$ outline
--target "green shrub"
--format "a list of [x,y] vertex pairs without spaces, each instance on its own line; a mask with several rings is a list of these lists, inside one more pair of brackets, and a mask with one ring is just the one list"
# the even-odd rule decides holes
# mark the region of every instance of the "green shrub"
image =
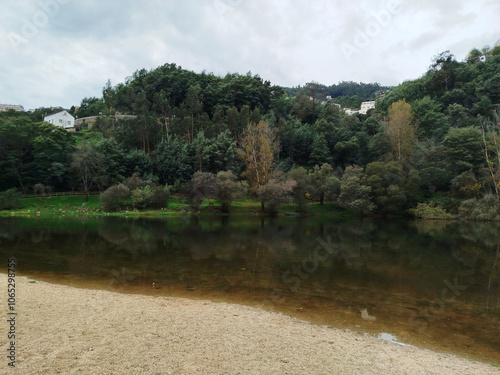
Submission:
[[351,210],[357,213],[366,212],[370,212],[376,207],[371,201],[371,187],[362,184],[363,169],[358,166],[348,166],[346,169],[341,180],[340,189],[340,194],[338,200],[340,207]]
[[46,187],[42,184],[40,183],[38,183],[34,185],[32,191],[33,189],[33,193],[39,195],[45,195],[46,191]]
[[104,204],[104,209],[112,211],[116,211],[121,207],[123,203],[122,201],[130,195],[130,189],[123,184],[120,184],[109,187],[107,190],[100,194],[100,201]]
[[235,199],[242,199],[246,196],[248,189],[248,185],[246,182],[242,182],[238,181],[236,176],[234,175],[232,171],[221,171],[217,173],[215,181],[217,187],[216,192],[216,201],[220,204],[222,212],[229,212],[229,209]]
[[428,199],[427,203],[433,206],[442,208],[447,212],[455,214],[458,210],[461,200],[457,198],[452,197],[448,192],[436,192],[433,196]]
[[155,209],[159,209],[168,207],[168,201],[170,197],[170,190],[168,186],[163,187],[159,186],[153,188],[153,197],[150,204],[150,207]]
[[467,220],[488,220],[486,221],[500,220],[500,201],[495,195],[489,194],[480,199],[475,198],[463,201],[458,210],[458,214],[459,218]]
[[257,192],[257,195],[263,205],[266,205],[270,214],[274,216],[278,213],[279,206],[283,203],[288,202],[293,194],[293,190],[297,183],[291,179],[287,179],[284,173],[280,172],[276,172],[272,178],[264,185],[259,188]]
[[424,219],[451,219],[452,215],[450,214],[444,209],[431,203],[429,204],[423,203],[419,203],[415,209],[410,209],[409,212],[417,218]]
[[218,188],[215,181],[215,175],[209,172],[201,172],[197,171],[193,176],[188,186],[188,201],[191,207],[195,210],[199,210],[199,208],[205,198],[213,198],[217,196],[218,192]]
[[135,208],[144,209],[150,206],[152,202],[154,197],[154,193],[152,189],[152,188],[148,185],[142,188],[138,188],[132,191],[132,200],[134,207]]
[[482,187],[482,184],[476,180],[476,178],[472,170],[464,172],[450,181],[451,189],[455,196],[459,198],[463,198],[467,199],[474,198],[478,196]]
[[22,193],[17,191],[17,189],[13,188],[0,193],[0,210],[4,210],[21,208],[22,202]]
[[139,173],[134,173],[133,175],[127,178],[123,181],[123,185],[124,185],[131,191],[135,190],[136,189],[142,188],[146,186],[151,184],[151,181],[145,180],[142,179]]

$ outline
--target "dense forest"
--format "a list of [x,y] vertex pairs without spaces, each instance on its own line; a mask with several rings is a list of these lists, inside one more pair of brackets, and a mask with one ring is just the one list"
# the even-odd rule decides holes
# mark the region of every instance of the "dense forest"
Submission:
[[[313,81],[297,88],[280,88],[254,74],[229,74],[224,77],[189,71],[174,64],[167,64],[150,71],[140,69],[125,81],[114,86],[108,80],[100,98],[84,98],[79,107],[69,110],[77,117],[99,116],[93,127],[71,132],[40,121],[49,110],[42,108],[32,113],[0,112],[0,191],[15,188],[27,194],[35,190],[68,191],[103,191],[135,176],[153,186],[163,186],[181,194],[196,185],[200,192],[220,172],[228,172],[231,180],[248,184],[250,193],[270,207],[293,198],[300,209],[306,209],[309,201],[331,202],[340,207],[367,214],[399,215],[411,212],[420,217],[443,217],[450,214],[479,219],[497,219],[500,212],[499,196],[500,182],[500,49],[472,50],[465,61],[459,62],[447,51],[435,57],[427,72],[421,78],[390,88],[375,84],[344,82],[329,87]],[[362,100],[376,100],[376,107],[366,114],[348,115],[334,103],[358,109]],[[131,119],[118,119],[117,114],[136,115]]]

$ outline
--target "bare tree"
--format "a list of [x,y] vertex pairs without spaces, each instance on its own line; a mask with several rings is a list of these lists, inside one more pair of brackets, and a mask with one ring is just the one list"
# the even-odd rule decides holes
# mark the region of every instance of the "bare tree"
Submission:
[[78,146],[72,157],[72,161],[71,165],[74,169],[84,189],[86,196],[86,200],[88,201],[90,190],[95,186],[101,189],[107,181],[106,166],[104,155],[96,150],[91,144],[83,143]]

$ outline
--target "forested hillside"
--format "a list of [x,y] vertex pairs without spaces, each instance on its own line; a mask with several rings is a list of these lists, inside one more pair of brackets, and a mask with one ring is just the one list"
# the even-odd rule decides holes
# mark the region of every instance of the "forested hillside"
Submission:
[[[136,173],[153,185],[167,185],[179,191],[190,182],[195,172],[212,174],[227,170],[250,184],[250,191],[264,202],[294,200],[302,208],[312,200],[333,202],[337,206],[364,213],[402,214],[416,208],[415,215],[424,217],[445,216],[449,213],[469,218],[487,219],[498,218],[498,190],[500,186],[500,122],[498,114],[500,99],[500,50],[486,51],[486,62],[479,61],[480,51],[473,49],[465,62],[459,62],[448,51],[436,57],[427,72],[420,78],[389,89],[378,84],[358,84],[346,81],[330,87],[313,82],[291,89],[275,86],[256,75],[229,74],[224,77],[189,71],[170,63],[150,71],[139,70],[125,81],[114,86],[108,80],[101,98],[84,98],[78,109],[70,109],[77,117],[100,116],[92,128],[73,133],[40,121],[43,109],[32,114],[8,112],[0,113],[0,190],[15,188],[28,193],[41,186],[56,190],[105,190]],[[331,103],[335,101],[347,107],[356,107],[361,101],[378,98],[376,108],[365,115],[350,116]],[[119,120],[114,117],[117,113],[137,115],[135,119]]]
[[291,97],[295,97],[299,95],[306,95],[323,101],[330,97],[334,103],[342,104],[342,107],[353,108],[359,108],[362,101],[378,99],[379,95],[390,89],[390,86],[382,86],[377,83],[368,83],[370,84],[343,81],[329,86],[323,85],[316,82],[310,82],[303,87],[283,88],[284,92]]

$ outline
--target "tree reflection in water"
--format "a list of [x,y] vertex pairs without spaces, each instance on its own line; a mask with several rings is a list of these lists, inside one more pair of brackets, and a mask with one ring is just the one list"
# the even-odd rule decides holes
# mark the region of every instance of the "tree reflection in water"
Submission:
[[[469,356],[498,360],[499,334],[498,268],[500,229],[497,223],[387,220],[356,220],[344,221],[321,218],[249,218],[225,216],[221,217],[154,220],[113,218],[72,219],[10,218],[0,219],[0,251],[3,257],[16,255],[26,275],[74,285],[98,287],[133,293],[149,293],[210,299],[248,304],[301,317],[318,323],[349,327],[371,332],[389,331],[404,341],[417,344],[423,342],[440,349],[466,350]],[[328,239],[339,246],[334,253],[321,261],[301,278],[299,288],[295,290],[283,275],[295,269],[313,255],[319,239]],[[432,304],[438,301],[447,280],[451,282],[458,277],[467,288],[453,301],[445,303],[438,313],[420,317],[421,311],[432,311]],[[418,329],[423,326],[408,323],[412,316],[426,324],[424,332]],[[377,320],[363,320],[359,312],[365,310]],[[150,288],[153,282],[163,285],[161,289]],[[272,298],[277,291],[281,299]]]

